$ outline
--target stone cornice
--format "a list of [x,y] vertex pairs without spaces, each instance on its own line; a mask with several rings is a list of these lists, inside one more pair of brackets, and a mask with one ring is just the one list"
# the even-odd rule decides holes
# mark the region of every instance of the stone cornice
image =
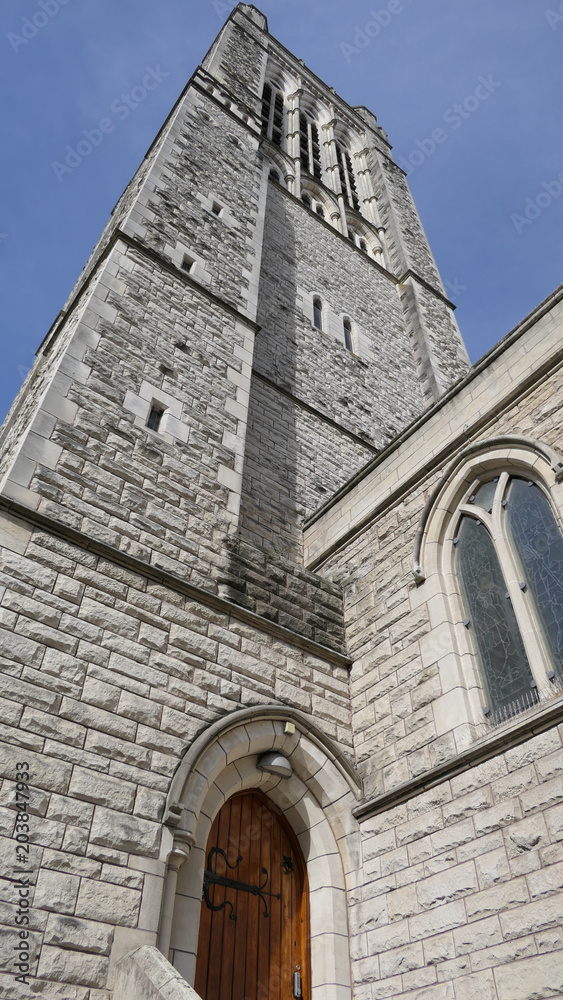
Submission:
[[387,811],[449,780],[454,777],[483,763],[551,729],[563,721],[563,696],[559,696],[555,703],[539,709],[534,708],[527,717],[514,720],[451,759],[417,777],[366,801],[353,808],[353,815],[360,821],[364,820]]
[[319,658],[335,666],[349,668],[352,662],[349,657],[301,635],[258,614],[243,608],[211,592],[188,583],[179,576],[121,551],[79,530],[70,527],[51,517],[0,495],[0,510],[96,555],[166,587],[206,606],[223,613],[236,620],[241,621],[257,629]]

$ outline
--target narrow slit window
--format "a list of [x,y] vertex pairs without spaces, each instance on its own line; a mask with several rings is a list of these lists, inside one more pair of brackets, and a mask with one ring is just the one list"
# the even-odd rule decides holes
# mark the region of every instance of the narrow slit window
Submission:
[[300,112],[299,119],[300,143],[300,158],[302,169],[309,174],[313,176],[318,180],[322,180],[322,173],[319,132],[316,123],[312,121],[302,112]]
[[264,87],[262,99],[261,121],[262,127],[262,134],[271,140],[279,147],[283,146],[284,102],[283,95],[268,83]]
[[275,96],[272,135],[271,137],[273,142],[280,147],[282,146],[283,124],[284,103],[282,96],[278,91]]
[[270,112],[272,100],[272,87],[267,83],[264,87],[262,101],[262,110],[261,114],[262,122],[262,134],[269,135],[270,127]]
[[161,422],[165,409],[157,404],[153,404],[150,409],[146,425],[148,429],[156,432],[159,431]]
[[358,211],[360,210],[360,205],[352,162],[350,154],[338,145],[336,147],[338,167],[342,193],[348,206]]
[[212,205],[212,211],[217,217],[221,216],[222,211],[222,207],[219,203],[214,201]]
[[346,348],[350,353],[353,353],[353,349],[352,330],[351,323],[349,319],[345,318],[343,322],[344,336],[344,340]]
[[313,301],[313,314],[314,326],[318,329],[322,331],[323,327],[323,313],[322,302],[319,297],[315,297]]
[[191,273],[195,263],[195,260],[188,255],[184,255],[182,263],[182,269],[188,273]]

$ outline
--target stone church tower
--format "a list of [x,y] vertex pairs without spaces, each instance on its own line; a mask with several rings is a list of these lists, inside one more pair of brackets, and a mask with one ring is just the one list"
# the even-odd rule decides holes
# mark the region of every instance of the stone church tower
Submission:
[[368,109],[350,107],[269,34],[265,17],[253,6],[239,3],[188,85],[116,208],[79,282],[46,339],[1,434],[0,521],[4,902],[1,917],[7,949],[0,992],[13,1000],[39,994],[51,1000],[184,1000],[196,994],[206,1000],[385,1000],[526,1000],[563,994],[562,930],[563,814],[563,589],[560,347],[561,289],[472,370],[401,169],[394,162],[386,134]]

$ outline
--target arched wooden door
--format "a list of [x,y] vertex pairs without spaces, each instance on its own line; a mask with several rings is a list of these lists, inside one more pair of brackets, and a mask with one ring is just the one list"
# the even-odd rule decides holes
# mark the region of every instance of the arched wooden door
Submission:
[[260,792],[249,792],[234,796],[222,807],[213,824],[207,846],[196,970],[195,990],[203,1000],[291,1000],[295,997],[309,998],[308,927],[308,897],[305,865],[296,839],[276,807]]

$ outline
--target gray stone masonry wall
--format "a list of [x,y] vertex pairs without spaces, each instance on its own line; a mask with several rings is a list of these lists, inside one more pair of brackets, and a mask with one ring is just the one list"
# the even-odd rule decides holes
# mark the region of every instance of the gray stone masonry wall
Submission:
[[[14,461],[24,435],[37,415],[40,406],[46,407],[44,399],[63,356],[78,327],[83,310],[78,308],[67,325],[65,336],[61,337],[48,354],[42,353],[29,373],[5,420],[0,433],[0,480],[3,481]],[[52,412],[48,401],[46,410]]]
[[[260,372],[376,447],[382,447],[425,408],[395,283],[383,273],[368,258],[277,185],[270,182],[267,204],[258,316],[262,329],[256,343],[254,366]],[[361,329],[365,343],[361,362],[347,351],[342,340],[313,328],[311,305],[299,300],[305,291],[310,297],[317,293],[335,318],[347,316]],[[340,321],[337,333],[342,337]]]
[[[240,707],[277,701],[306,711],[350,753],[348,671],[298,649],[85,550],[3,515],[0,521],[0,665],[2,672],[2,728],[0,805],[2,876],[0,915],[7,949],[11,948],[15,913],[13,875],[16,763],[25,760],[30,770],[32,842],[30,864],[36,874],[30,925],[35,989],[47,1000],[110,1000],[106,989],[110,949],[116,943],[118,955],[128,950],[132,929],[141,929],[134,942],[155,943],[165,862],[159,857],[163,806],[171,777],[194,736],[216,720]],[[4,971],[0,976],[0,993],[9,1000],[24,1000],[28,994]]]
[[[241,449],[239,425],[246,412],[238,401],[248,381],[249,331],[181,276],[133,249],[118,243],[104,267],[78,329],[82,359],[77,361],[76,350],[66,355],[55,386],[68,408],[60,418],[43,411],[36,433],[40,445],[27,458],[27,444],[15,474],[42,512],[140,558],[181,572],[189,581],[208,587],[217,567],[224,566],[224,539],[236,526],[237,511],[230,510],[230,497],[237,483],[235,469]],[[136,417],[142,394],[178,404],[178,422],[171,437],[151,432]],[[143,390],[145,381],[155,389]]]
[[[435,623],[427,604],[419,600],[411,571],[416,534],[425,503],[444,470],[440,467],[417,483],[401,501],[389,507],[369,528],[323,566],[323,576],[344,586],[347,647],[354,661],[351,678],[354,739],[358,761],[362,765],[367,797],[418,775],[456,755],[458,750],[452,729],[438,736],[432,705],[442,692],[438,662],[444,651],[437,652],[434,664],[421,654],[425,638]],[[555,446],[560,442],[563,384],[557,370],[525,398],[518,401],[473,438],[478,442],[502,434],[518,434]]]
[[[366,809],[361,820],[363,885],[349,892],[355,1000],[476,1000],[539,1000],[563,992],[563,725],[553,725],[537,735],[540,722],[533,711],[500,727],[459,725],[463,712],[454,697],[464,698],[455,674],[458,655],[450,634],[464,625],[456,619],[450,626],[443,617],[440,583],[431,592],[416,587],[411,573],[416,534],[426,500],[461,447],[511,434],[560,449],[563,394],[560,366],[560,294],[535,322],[500,354],[441,411],[442,426],[422,425],[396,449],[393,486],[399,498],[322,565],[323,576],[344,586],[347,645],[354,662],[351,673],[352,724],[356,757],[375,816]],[[499,740],[486,759],[440,780],[427,772],[458,762],[460,750],[486,748],[491,737]],[[421,460],[418,481],[413,485],[408,457],[416,443],[433,470],[429,473]],[[532,374],[538,359],[546,363],[553,353],[550,372],[532,386],[517,382]],[[441,463],[434,460],[439,441],[446,441],[448,429],[453,441]],[[555,711],[562,698],[556,692],[538,707]],[[503,401],[502,386],[515,391],[515,401]],[[440,698],[449,690],[448,708],[437,709]],[[445,629],[445,642],[435,639],[439,628]],[[362,484],[356,485],[357,503],[361,505]],[[465,421],[476,422],[472,436]]]
[[403,170],[395,164],[390,156],[384,156],[372,149],[370,157],[370,167],[382,222],[386,230],[386,239],[394,273],[400,278],[408,269],[413,271],[438,291],[445,295],[440,275],[429,246]]
[[399,279],[411,271],[428,284],[430,289],[411,277],[402,296],[404,311],[425,399],[429,402],[436,399],[469,371],[469,360],[452,308],[436,292],[446,294],[403,172],[391,159],[373,150],[370,159],[373,179],[394,273]]
[[306,570],[293,559],[286,558],[279,552],[249,544],[242,535],[229,542],[230,563],[228,575],[220,588],[221,595],[239,605],[257,613],[265,618],[338,652],[345,652],[341,588]]
[[[144,190],[124,224],[124,230],[155,249],[169,255],[179,243],[188,253],[192,251],[207,273],[211,290],[238,308],[247,306],[249,281],[245,273],[261,249],[254,242],[260,192],[261,174],[258,152],[258,139],[239,118],[220,103],[221,95],[215,99],[194,87],[188,93],[165,146]],[[211,211],[214,200],[223,208],[220,218]]]
[[361,824],[364,885],[351,895],[350,922],[355,1000],[477,1000],[530,1000],[560,996],[563,990],[563,726],[520,745]]
[[[302,561],[302,522],[374,455],[359,440],[351,438],[258,378],[252,378],[242,494],[240,529],[244,538],[258,545]],[[354,407],[354,400],[350,399],[350,408]]]
[[242,108],[256,113],[260,108],[267,41],[267,35],[260,25],[255,23],[251,12],[243,10],[246,5],[240,4],[225,28],[220,44],[204,62],[204,66],[228,91]]
[[[235,14],[245,31],[231,23],[226,27],[226,42],[244,66],[246,84],[242,102],[233,115],[224,114],[220,107],[227,101],[224,94],[215,103],[202,93],[207,81],[200,77],[200,89],[191,86],[172,113],[135,175],[121,196],[65,307],[70,303],[76,291],[93,272],[100,253],[107,245],[115,230],[128,222],[130,231],[140,235],[152,245],[161,246],[163,231],[157,226],[153,229],[147,226],[172,205],[179,226],[178,235],[194,236],[196,219],[204,227],[197,232],[202,236],[201,249],[209,251],[211,242],[215,250],[221,250],[221,240],[227,238],[230,251],[234,250],[233,233],[204,214],[195,195],[212,190],[215,197],[242,193],[243,189],[232,177],[245,173],[245,190],[249,191],[250,177],[246,156],[249,148],[255,149],[257,144],[248,145],[249,129],[241,129],[240,115],[247,112],[250,117],[259,115],[261,88],[265,56],[247,35],[247,31],[260,34],[246,17]],[[222,156],[216,161],[212,152],[217,149],[218,129],[222,130],[220,145],[229,141],[229,163]],[[239,234],[250,226],[248,207],[238,203]],[[220,35],[203,65],[208,66],[221,40]],[[196,114],[195,107],[206,108],[210,121]],[[182,202],[178,201],[171,180],[178,183]],[[237,298],[237,293],[226,286],[231,298]],[[243,142],[241,147],[233,146],[233,138]],[[186,164],[186,145],[192,150]],[[234,152],[236,148],[244,150],[242,158]],[[238,240],[242,249],[245,240]],[[183,213],[187,216],[184,227]],[[230,196],[226,200],[230,207]]]

